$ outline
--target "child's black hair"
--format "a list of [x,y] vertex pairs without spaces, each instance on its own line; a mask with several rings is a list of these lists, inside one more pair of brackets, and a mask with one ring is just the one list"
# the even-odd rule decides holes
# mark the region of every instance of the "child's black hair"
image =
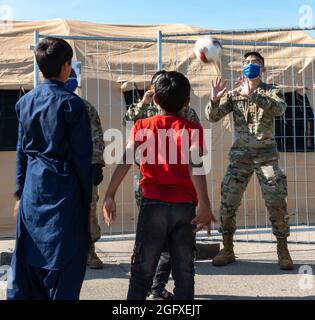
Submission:
[[168,71],[163,70],[156,72],[153,76],[151,81],[151,85],[154,85],[159,76],[166,73]]
[[60,75],[62,67],[66,62],[71,63],[73,56],[73,51],[70,45],[65,40],[51,37],[47,37],[40,42],[35,50],[35,54],[36,60],[40,70],[45,78],[49,79],[50,78],[57,77]]
[[155,83],[155,94],[157,102],[162,109],[170,113],[176,113],[180,111],[184,106],[185,102],[189,99],[190,95],[191,87],[189,80],[182,74],[173,70],[172,72],[166,72],[160,75]]

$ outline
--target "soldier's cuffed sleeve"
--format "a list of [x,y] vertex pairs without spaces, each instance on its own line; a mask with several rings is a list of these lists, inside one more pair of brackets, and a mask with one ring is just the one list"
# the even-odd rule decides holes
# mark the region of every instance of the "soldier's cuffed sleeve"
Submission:
[[223,118],[231,112],[232,112],[233,108],[233,104],[231,98],[228,94],[225,94],[218,102],[214,103],[210,101],[206,108],[205,112],[207,120],[211,122],[217,122]]
[[159,111],[158,107],[153,104],[146,104],[141,101],[141,102],[134,104],[131,105],[128,110],[123,120],[123,125],[126,126],[126,122],[130,121],[135,122],[139,120],[147,118],[158,114],[160,112]]
[[138,120],[143,118],[144,108],[145,106],[143,102],[141,101],[142,102],[132,104],[129,108],[123,120],[123,125],[126,126],[126,122],[134,122]]
[[101,125],[101,121],[97,111],[94,106],[87,101],[84,101],[86,105],[88,113],[90,120],[91,127],[91,131],[93,146],[92,164],[98,164],[104,167],[105,167],[104,157],[103,157],[105,146],[104,137],[104,133]]
[[196,112],[193,108],[188,108],[187,110],[186,119],[196,123],[200,124],[200,120]]
[[[22,195],[24,187],[26,175],[27,165],[27,157],[23,149],[23,142],[24,132],[21,123],[19,123],[18,136],[17,146],[16,159],[16,189],[15,194],[14,194],[16,198],[20,199]],[[18,105],[17,105],[16,109],[18,117],[19,117]]]
[[269,112],[274,116],[281,116],[285,113],[287,106],[287,105],[279,89],[272,89],[268,94],[262,91],[258,91],[254,92],[250,98],[252,101],[260,107]]

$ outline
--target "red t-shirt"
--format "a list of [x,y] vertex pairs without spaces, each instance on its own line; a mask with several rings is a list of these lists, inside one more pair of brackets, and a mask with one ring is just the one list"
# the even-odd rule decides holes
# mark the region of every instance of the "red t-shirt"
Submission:
[[156,200],[169,203],[191,203],[198,204],[197,195],[190,176],[189,169],[189,150],[193,147],[197,147],[198,153],[205,154],[204,133],[202,126],[198,124],[180,117],[171,116],[157,115],[157,116],[138,121],[134,126],[131,133],[130,140],[140,144],[137,154],[140,154],[140,167],[143,177],[140,184],[145,198]]

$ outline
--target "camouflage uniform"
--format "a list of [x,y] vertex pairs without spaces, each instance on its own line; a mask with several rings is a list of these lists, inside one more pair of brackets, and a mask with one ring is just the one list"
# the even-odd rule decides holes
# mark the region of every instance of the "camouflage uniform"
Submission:
[[236,212],[240,206],[243,195],[253,173],[256,172],[270,217],[272,223],[274,235],[279,239],[286,239],[289,235],[289,228],[286,198],[288,194],[287,191],[287,180],[286,176],[279,166],[279,155],[274,133],[274,117],[283,115],[287,106],[281,94],[280,90],[273,86],[261,82],[258,88],[250,98],[240,96],[240,88],[239,88],[224,95],[219,102],[215,103],[210,102],[206,108],[206,117],[211,122],[216,122],[232,112],[233,112],[235,131],[235,141],[232,147],[229,155],[230,163],[222,183],[221,195],[222,195],[220,214],[221,218],[221,228],[220,230],[223,235],[230,236],[234,234],[236,229]]
[[[103,131],[100,119],[96,109],[86,100],[82,99],[86,105],[88,113],[91,123],[91,127],[93,146],[92,164],[99,164],[105,168],[105,164],[103,156],[105,145],[103,137]],[[98,187],[93,185],[92,201],[91,205],[90,222],[91,235],[93,243],[97,242],[101,237],[101,229],[98,222],[97,213],[97,203],[99,199],[98,192]]]
[[[141,100],[141,102],[131,105],[126,114],[123,120],[123,125],[126,126],[126,121],[131,121],[136,122],[137,120],[144,119],[155,116],[161,112],[159,107],[151,103],[147,105],[145,105]],[[194,122],[200,123],[199,117],[198,116],[194,109],[190,108],[186,108],[185,118],[187,119]]]
[[[161,111],[159,107],[152,103],[145,105],[141,100],[141,102],[131,105],[126,114],[123,120],[124,127],[128,121],[136,122],[137,120],[149,118],[159,114]],[[200,120],[195,110],[191,108],[187,108],[185,111],[184,117],[189,120],[200,124]],[[138,207],[140,207],[141,201],[143,196],[142,191],[140,187],[135,188],[135,196]],[[138,181],[142,180],[141,179],[141,172]],[[139,182],[135,185],[139,186]]]

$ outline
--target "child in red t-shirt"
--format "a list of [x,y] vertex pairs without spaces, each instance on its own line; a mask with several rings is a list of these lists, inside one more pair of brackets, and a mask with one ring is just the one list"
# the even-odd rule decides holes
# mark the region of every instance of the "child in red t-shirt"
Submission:
[[133,258],[131,268],[131,277],[128,295],[128,300],[145,300],[149,289],[162,251],[167,242],[173,262],[172,272],[175,283],[175,300],[194,300],[194,248],[196,232],[206,227],[210,228],[211,222],[216,221],[213,215],[207,189],[206,175],[193,175],[193,167],[202,167],[202,161],[201,157],[205,154],[203,128],[198,124],[187,120],[182,117],[183,110],[188,107],[190,100],[190,83],[185,76],[177,72],[167,72],[159,77],[155,84],[155,92],[154,101],[162,110],[162,114],[154,117],[138,121],[133,128],[126,150],[123,164],[118,165],[113,175],[105,197],[103,210],[105,222],[110,227],[112,220],[116,220],[116,204],[114,199],[117,190],[132,165],[125,162],[129,152],[140,156],[140,167],[143,177],[140,184],[143,191],[143,199],[140,211]]

